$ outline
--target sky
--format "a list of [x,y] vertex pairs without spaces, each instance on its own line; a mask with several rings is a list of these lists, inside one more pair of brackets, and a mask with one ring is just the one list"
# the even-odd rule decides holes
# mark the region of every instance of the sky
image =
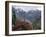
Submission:
[[20,8],[24,10],[25,11],[34,10],[39,9],[37,10],[41,10],[41,6],[18,6],[14,5],[13,7],[17,9]]

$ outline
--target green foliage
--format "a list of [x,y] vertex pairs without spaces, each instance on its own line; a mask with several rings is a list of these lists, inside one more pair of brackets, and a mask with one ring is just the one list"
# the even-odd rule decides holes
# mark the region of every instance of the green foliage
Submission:
[[41,20],[35,20],[37,21],[33,22],[33,30],[40,29],[41,29]]
[[12,11],[12,24],[14,24],[15,26],[16,17],[14,8],[12,7],[13,8]]

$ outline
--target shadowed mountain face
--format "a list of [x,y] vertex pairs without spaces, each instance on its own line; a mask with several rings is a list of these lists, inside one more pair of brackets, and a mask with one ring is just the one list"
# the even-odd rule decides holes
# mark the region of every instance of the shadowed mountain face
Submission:
[[[20,26],[22,27],[24,23],[26,26],[27,24],[25,24],[25,23],[29,23],[33,27],[33,29],[41,29],[41,11],[37,9],[33,10],[26,11],[20,8],[16,9],[13,7],[12,9],[14,10],[12,10],[13,11],[12,13],[13,13],[13,16],[15,16],[16,18],[13,17],[13,19],[14,21],[12,21],[14,25],[16,25],[15,22],[17,22],[17,26],[19,23],[20,22]],[[25,22],[23,21],[21,19],[23,18],[23,19],[25,19]],[[15,21],[15,18],[16,20],[19,20],[18,22],[17,21]],[[30,21],[30,23],[28,21]],[[23,28],[25,28],[24,26]],[[26,20],[26,19],[28,19]],[[21,20],[21,22],[20,21]],[[29,20],[27,21],[27,20]],[[31,24],[31,23],[33,23]],[[18,29],[18,30],[20,30]],[[23,22],[23,23],[22,22]],[[22,23],[22,24],[21,23]],[[21,25],[22,25],[22,26]],[[20,28],[21,29],[21,28]],[[29,28],[30,29],[30,28]],[[23,30],[24,30],[24,29]]]

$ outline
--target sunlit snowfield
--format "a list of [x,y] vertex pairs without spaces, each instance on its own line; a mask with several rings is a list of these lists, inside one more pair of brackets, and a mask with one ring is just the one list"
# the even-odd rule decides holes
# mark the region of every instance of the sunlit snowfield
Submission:
[[18,30],[37,30],[41,29],[41,13],[40,6],[18,6],[14,5],[13,7],[12,5],[12,29],[13,31]]

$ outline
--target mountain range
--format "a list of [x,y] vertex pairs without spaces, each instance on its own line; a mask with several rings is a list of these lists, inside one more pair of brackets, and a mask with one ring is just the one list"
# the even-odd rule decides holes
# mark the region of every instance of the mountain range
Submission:
[[13,9],[15,12],[16,17],[19,16],[17,17],[22,17],[29,20],[33,22],[34,21],[42,19],[41,18],[41,11],[37,9],[35,10],[30,10],[27,12],[23,10],[21,8],[19,9]]

